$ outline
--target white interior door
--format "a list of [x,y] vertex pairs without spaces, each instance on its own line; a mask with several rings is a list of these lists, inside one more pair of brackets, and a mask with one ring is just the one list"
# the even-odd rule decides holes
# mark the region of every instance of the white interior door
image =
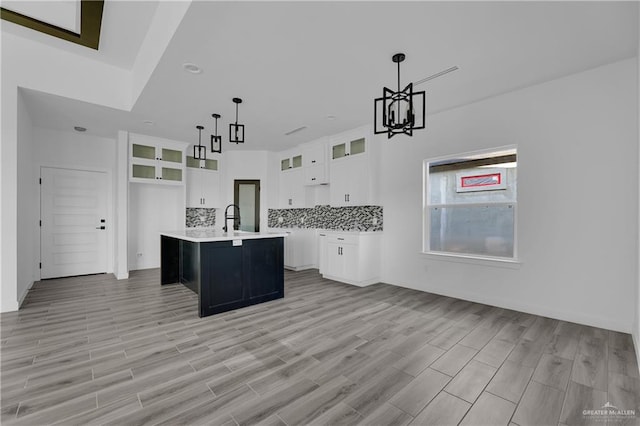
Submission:
[[107,223],[107,200],[108,182],[106,173],[89,171],[42,167],[41,172],[41,278],[50,278],[107,272],[107,227],[111,225]]

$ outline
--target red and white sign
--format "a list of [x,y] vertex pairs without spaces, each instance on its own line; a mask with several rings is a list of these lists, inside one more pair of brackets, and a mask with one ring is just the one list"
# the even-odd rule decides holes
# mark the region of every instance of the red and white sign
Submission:
[[506,189],[506,175],[504,169],[488,169],[480,171],[461,172],[456,174],[456,191],[459,192],[485,191]]

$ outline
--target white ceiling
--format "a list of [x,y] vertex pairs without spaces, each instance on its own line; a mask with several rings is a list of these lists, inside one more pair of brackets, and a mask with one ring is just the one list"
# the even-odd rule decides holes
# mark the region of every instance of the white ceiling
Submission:
[[[188,141],[197,140],[196,125],[201,124],[210,132],[213,125],[211,112],[223,115],[219,129],[223,136],[224,149],[257,149],[280,150],[302,142],[372,122],[374,98],[382,95],[382,86],[396,86],[396,68],[390,59],[395,52],[404,52],[408,57],[402,65],[402,84],[416,81],[454,65],[460,70],[418,86],[427,91],[428,110],[430,114],[530,85],[634,56],[638,47],[638,15],[636,2],[267,2],[195,2],[194,1],[130,114],[26,90],[25,97],[33,119],[38,126],[67,129],[80,124],[97,135],[112,136],[121,129]],[[239,110],[240,122],[246,125],[246,144],[237,146],[228,142],[228,125],[234,118],[233,96],[244,98]],[[119,31],[134,24],[106,14],[104,24]],[[202,67],[203,73],[195,75],[182,70],[183,62],[193,62]],[[308,128],[291,136],[283,134],[301,126]],[[141,124],[144,119],[154,120],[154,127]],[[327,120],[327,115],[337,116],[336,120]]]
[[66,29],[77,34],[80,34],[80,15],[81,9],[80,4],[80,0],[65,0],[63,1],[24,1],[18,2],[14,1],[8,2],[3,2],[3,7],[26,16]]
[[[158,1],[111,1],[107,0],[104,4],[99,50],[93,49],[63,40],[13,23],[1,20],[2,31],[7,31],[20,36],[31,39],[58,49],[62,49],[90,59],[99,61],[128,70],[132,68],[141,45],[158,6]],[[72,19],[68,16],[76,11],[70,8],[79,1],[42,0],[38,1],[8,1],[2,0],[2,7],[19,12],[43,21],[63,25],[62,21]]]

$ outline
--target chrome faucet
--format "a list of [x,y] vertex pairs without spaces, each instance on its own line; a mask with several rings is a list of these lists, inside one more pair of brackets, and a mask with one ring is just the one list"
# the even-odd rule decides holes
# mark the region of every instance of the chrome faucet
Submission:
[[[238,205],[234,204],[231,204],[227,206],[225,210],[224,223],[223,231],[226,233],[228,232],[228,228],[227,223],[228,219],[232,219],[234,221],[233,224],[233,230],[238,230],[238,229],[240,225],[240,209]],[[233,206],[234,211],[234,215],[230,216],[228,214],[228,209]],[[236,221],[237,219],[237,223],[236,225]]]

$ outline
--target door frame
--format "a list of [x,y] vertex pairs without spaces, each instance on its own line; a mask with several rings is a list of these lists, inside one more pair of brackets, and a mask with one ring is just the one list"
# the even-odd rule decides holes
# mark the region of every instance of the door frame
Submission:
[[[41,163],[37,169],[37,179],[42,178],[42,168],[64,169],[69,170],[105,173],[107,178],[107,209],[106,213],[107,227],[107,253],[106,274],[114,273],[114,260],[115,250],[114,246],[115,230],[114,214],[115,208],[113,201],[114,197],[113,190],[114,186],[113,177],[113,172],[111,169],[96,167],[61,164]],[[39,227],[37,234],[37,244],[38,262],[42,261],[41,227]],[[38,215],[40,220],[43,220],[42,215],[42,187],[38,183]],[[42,279],[41,274],[41,269],[36,265],[36,272],[34,275],[38,281]]]
[[260,232],[260,189],[261,187],[259,179],[234,179],[234,204],[239,205],[239,184],[253,184],[256,186],[255,197],[255,219],[256,227],[255,232]]

